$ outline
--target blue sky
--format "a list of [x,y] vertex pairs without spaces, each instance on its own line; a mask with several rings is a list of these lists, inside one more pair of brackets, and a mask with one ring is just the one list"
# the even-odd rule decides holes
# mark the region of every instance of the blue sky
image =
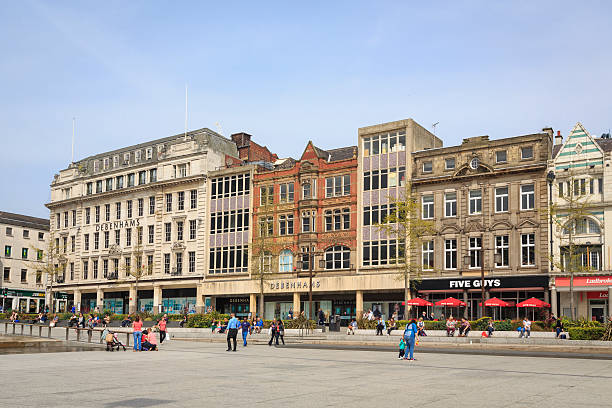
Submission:
[[411,117],[427,128],[438,121],[437,134],[448,145],[459,144],[462,138],[485,134],[498,138],[531,133],[550,126],[566,135],[578,120],[597,137],[611,127],[612,3],[605,1],[558,1],[340,2],[276,2],[232,2],[226,7],[217,2],[107,1],[103,2],[39,1],[4,2],[0,7],[0,166],[1,210],[48,217],[49,185],[55,173],[70,163],[72,118],[77,117],[76,158],[182,132],[184,127],[184,85],[189,85],[189,129],[220,126],[224,135],[244,130],[282,157],[300,155],[308,139],[325,149],[355,144],[358,127]]

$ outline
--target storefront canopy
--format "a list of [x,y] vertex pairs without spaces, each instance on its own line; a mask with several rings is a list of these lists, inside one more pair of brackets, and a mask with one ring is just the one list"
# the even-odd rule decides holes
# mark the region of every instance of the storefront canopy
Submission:
[[433,303],[430,302],[421,298],[414,298],[405,303],[407,304],[405,305],[414,306],[433,306]]
[[524,301],[520,302],[515,306],[519,307],[523,307],[542,308],[546,308],[550,307],[550,304],[538,299],[534,298],[531,298]]
[[[484,302],[485,306],[490,307],[507,307],[512,305],[508,302],[504,301],[495,297],[489,299]],[[480,301],[479,306],[483,305]]]
[[450,297],[443,300],[436,302],[435,303],[436,306],[444,306],[453,307],[466,306],[466,303],[455,298],[451,297]]

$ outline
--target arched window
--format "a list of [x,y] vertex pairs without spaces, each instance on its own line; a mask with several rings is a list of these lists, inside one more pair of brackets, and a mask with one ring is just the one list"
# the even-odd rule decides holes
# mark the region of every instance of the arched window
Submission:
[[336,245],[325,250],[325,270],[342,269],[350,269],[350,248],[340,245]]
[[291,251],[286,249],[280,252],[279,257],[279,272],[291,272],[293,268],[293,255]]
[[[575,221],[575,224],[573,230],[573,234],[577,235],[588,234],[601,234],[601,230],[599,224],[594,220],[590,218],[582,218]],[[563,235],[569,235],[570,231],[570,226],[568,222],[563,230]]]

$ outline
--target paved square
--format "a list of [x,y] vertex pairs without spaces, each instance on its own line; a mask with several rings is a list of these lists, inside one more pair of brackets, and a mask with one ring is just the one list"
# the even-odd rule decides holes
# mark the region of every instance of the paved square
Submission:
[[240,347],[238,353],[226,352],[223,344],[174,341],[164,346],[160,352],[90,352],[5,355],[1,357],[0,375],[3,380],[1,407],[158,407],[232,406],[301,407],[463,407],[471,405],[475,407],[567,406],[574,407],[608,406],[612,396],[612,361],[542,358],[432,354],[419,354],[416,362],[399,361],[394,352],[315,350],[261,346]]

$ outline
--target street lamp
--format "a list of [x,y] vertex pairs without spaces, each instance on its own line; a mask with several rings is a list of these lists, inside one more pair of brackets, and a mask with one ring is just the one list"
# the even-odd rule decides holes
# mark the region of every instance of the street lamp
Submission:
[[[312,247],[312,251],[310,251],[306,254],[301,254],[302,258],[297,261],[297,268],[301,271],[304,263],[303,258],[305,255],[308,257],[309,277],[309,314],[308,319],[313,319],[312,289],[313,267],[315,256],[323,253],[314,252],[314,247]],[[319,263],[319,268],[324,270],[325,266],[325,260],[320,258]]]
[[[484,253],[485,249],[481,247],[480,252],[481,280],[480,284],[481,288],[481,297],[480,318],[484,317],[484,312],[485,304],[484,306],[485,298],[484,271]],[[464,257],[464,265],[470,267],[472,262],[472,258],[471,254],[465,254]],[[501,264],[502,260],[502,254],[499,252],[495,252],[494,255],[494,260],[493,258],[495,264]],[[481,236],[481,246],[484,244],[484,238],[485,237]]]
[[[553,258],[553,226],[552,213],[553,212],[549,211],[549,226],[550,246],[549,244],[550,250],[550,257],[552,261]],[[555,175],[552,170],[548,172],[546,177],[549,187],[549,205],[552,204],[552,185],[555,179]],[[550,267],[552,272],[555,266],[551,260]]]

